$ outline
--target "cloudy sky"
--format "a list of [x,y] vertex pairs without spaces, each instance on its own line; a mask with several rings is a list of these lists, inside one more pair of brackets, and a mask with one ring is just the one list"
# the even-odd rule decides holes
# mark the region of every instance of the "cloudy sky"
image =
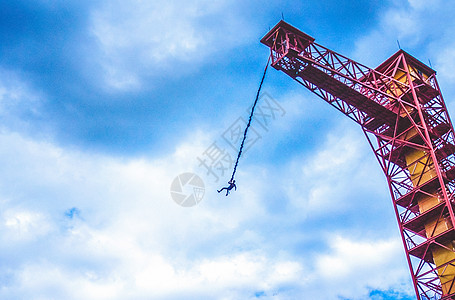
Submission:
[[[0,230],[0,299],[381,299],[415,299],[413,289],[385,179],[358,125],[281,73],[269,68],[247,146],[236,173],[237,190],[228,197],[215,192],[229,181],[238,143],[236,132],[245,125],[269,52],[259,41],[281,18],[316,38],[316,42],[374,68],[398,50],[397,39],[403,49],[434,68],[450,113],[455,112],[455,2],[422,0],[354,1],[232,1],[48,0],[0,1]],[[184,208],[174,201],[170,190],[180,186],[179,178],[184,182],[180,195],[191,195],[193,184],[185,184],[186,173],[197,174],[204,186],[197,205]]]

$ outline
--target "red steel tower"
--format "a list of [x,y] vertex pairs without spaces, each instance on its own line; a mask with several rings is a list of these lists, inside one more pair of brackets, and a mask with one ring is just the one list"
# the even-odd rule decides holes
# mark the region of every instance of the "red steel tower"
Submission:
[[375,69],[369,68],[314,42],[315,39],[283,21],[281,21],[262,38],[261,42],[270,47],[273,67],[284,72],[311,91],[352,119],[360,125],[383,171],[386,176],[416,294],[418,300],[437,299],[455,299],[455,231],[454,227],[455,159],[454,131],[436,79],[436,72],[401,49]]

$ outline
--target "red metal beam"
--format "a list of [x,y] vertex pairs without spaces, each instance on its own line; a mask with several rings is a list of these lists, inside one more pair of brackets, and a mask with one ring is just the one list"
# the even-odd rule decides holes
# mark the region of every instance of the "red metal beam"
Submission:
[[285,73],[360,125],[386,177],[417,298],[421,300],[432,299],[455,299],[455,216],[454,212],[455,176],[455,134],[433,70],[402,50],[397,52],[374,70],[333,51],[315,43],[313,38],[281,20],[261,41],[270,48],[273,67]]

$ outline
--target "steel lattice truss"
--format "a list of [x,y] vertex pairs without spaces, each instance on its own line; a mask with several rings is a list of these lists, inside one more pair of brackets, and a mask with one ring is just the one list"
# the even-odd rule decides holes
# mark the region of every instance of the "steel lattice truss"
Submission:
[[375,69],[369,68],[314,42],[313,38],[281,20],[261,41],[271,49],[272,67],[284,72],[324,100],[352,119],[360,125],[383,171],[386,176],[416,293],[417,299],[455,299],[455,237],[454,220],[455,166],[455,148],[454,131],[433,70],[402,50],[399,51]]

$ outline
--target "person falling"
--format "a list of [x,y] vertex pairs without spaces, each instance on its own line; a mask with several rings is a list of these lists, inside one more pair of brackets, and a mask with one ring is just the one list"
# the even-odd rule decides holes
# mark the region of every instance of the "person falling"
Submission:
[[228,182],[229,186],[227,187],[223,187],[222,189],[218,190],[217,189],[218,193],[219,193],[224,190],[226,190],[226,196],[228,196],[229,192],[233,189],[231,188],[235,188],[236,191],[236,189],[235,180],[231,180]]

